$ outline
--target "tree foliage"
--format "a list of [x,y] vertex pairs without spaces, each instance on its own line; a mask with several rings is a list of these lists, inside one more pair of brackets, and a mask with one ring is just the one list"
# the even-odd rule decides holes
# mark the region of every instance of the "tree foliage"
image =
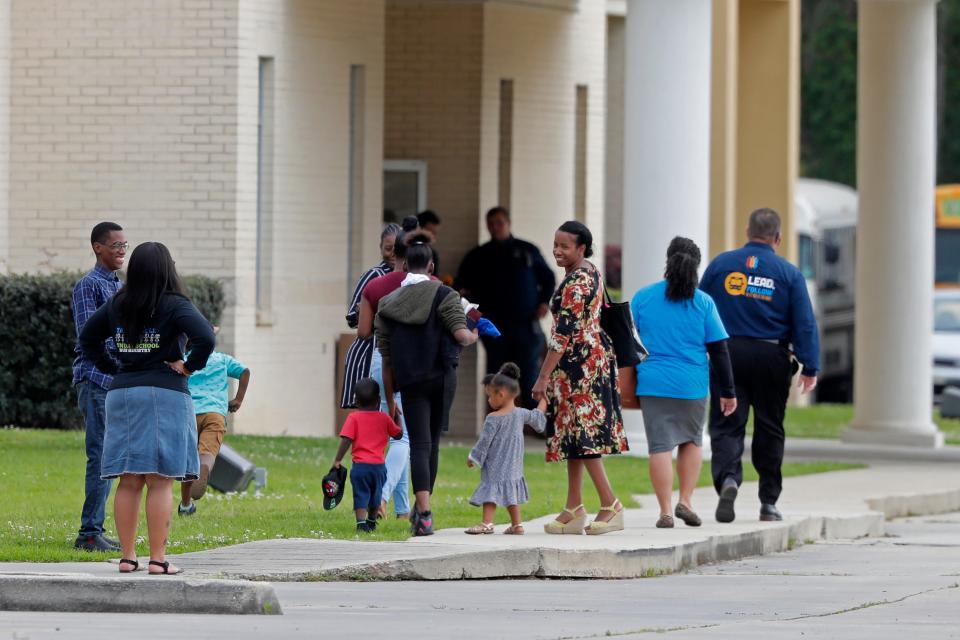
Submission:
[[[857,0],[802,0],[801,96],[801,175],[831,180],[856,187],[857,38]],[[938,98],[937,102],[938,148],[937,183],[960,182],[960,0],[942,0],[938,6]]]
[[801,173],[806,176],[835,181],[855,186],[856,180],[857,35],[856,0],[804,0],[802,4],[801,95]]

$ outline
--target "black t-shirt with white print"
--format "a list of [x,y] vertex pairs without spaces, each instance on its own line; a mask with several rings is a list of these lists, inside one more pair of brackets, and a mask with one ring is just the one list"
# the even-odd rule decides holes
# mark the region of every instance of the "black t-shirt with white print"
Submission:
[[[115,298],[100,307],[86,323],[80,333],[79,342],[82,352],[103,372],[114,375],[111,389],[151,386],[189,393],[187,378],[174,371],[165,363],[183,359],[185,339],[189,338],[192,348],[184,366],[192,372],[203,368],[215,344],[215,337],[210,324],[187,297],[171,293],[161,296],[150,322],[138,340],[130,340],[124,334]],[[105,338],[113,338],[117,348],[118,367],[109,357],[104,347]]]

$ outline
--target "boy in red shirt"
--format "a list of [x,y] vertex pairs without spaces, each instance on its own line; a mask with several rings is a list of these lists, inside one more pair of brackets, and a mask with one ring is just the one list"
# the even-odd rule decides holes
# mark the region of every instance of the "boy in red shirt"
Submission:
[[348,449],[352,448],[353,467],[350,473],[356,519],[357,532],[371,532],[376,530],[376,515],[381,502],[382,489],[387,477],[384,453],[388,443],[388,436],[398,440],[402,437],[402,430],[387,414],[380,411],[380,385],[371,378],[363,378],[355,384],[355,401],[359,409],[349,415],[341,431],[341,440],[334,463],[334,468],[339,468]]

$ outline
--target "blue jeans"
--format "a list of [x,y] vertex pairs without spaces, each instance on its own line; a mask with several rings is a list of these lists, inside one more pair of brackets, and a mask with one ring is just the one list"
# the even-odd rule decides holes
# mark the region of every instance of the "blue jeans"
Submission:
[[107,391],[98,385],[88,380],[84,380],[77,385],[78,406],[83,416],[85,424],[85,442],[87,459],[85,485],[85,497],[81,517],[81,524],[78,535],[82,537],[102,535],[104,531],[105,507],[111,488],[111,481],[100,479],[105,427],[105,400]]
[[[409,440],[404,417],[401,416],[400,425],[403,431],[401,440],[391,440],[385,460],[387,472],[387,479],[382,490],[382,496],[385,501],[393,496],[395,515],[406,514],[410,512],[409,485]],[[381,411],[387,412],[387,406],[382,375],[382,359],[379,351],[375,348],[373,354],[370,373],[370,377],[377,381],[380,386],[381,394]],[[393,395],[398,406],[400,402],[400,393]]]

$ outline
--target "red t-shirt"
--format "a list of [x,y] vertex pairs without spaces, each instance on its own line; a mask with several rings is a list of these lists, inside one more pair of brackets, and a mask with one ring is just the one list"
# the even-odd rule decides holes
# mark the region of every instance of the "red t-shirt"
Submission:
[[[380,300],[396,290],[400,288],[401,284],[408,274],[402,271],[395,271],[373,279],[366,285],[361,295],[369,302],[374,313],[377,312]],[[435,276],[431,276],[431,280],[437,280]]]
[[384,452],[388,442],[388,437],[397,436],[402,432],[401,428],[385,413],[378,411],[368,411],[360,410],[350,414],[343,426],[340,435],[352,439],[352,459],[354,463],[381,464],[385,463]]

